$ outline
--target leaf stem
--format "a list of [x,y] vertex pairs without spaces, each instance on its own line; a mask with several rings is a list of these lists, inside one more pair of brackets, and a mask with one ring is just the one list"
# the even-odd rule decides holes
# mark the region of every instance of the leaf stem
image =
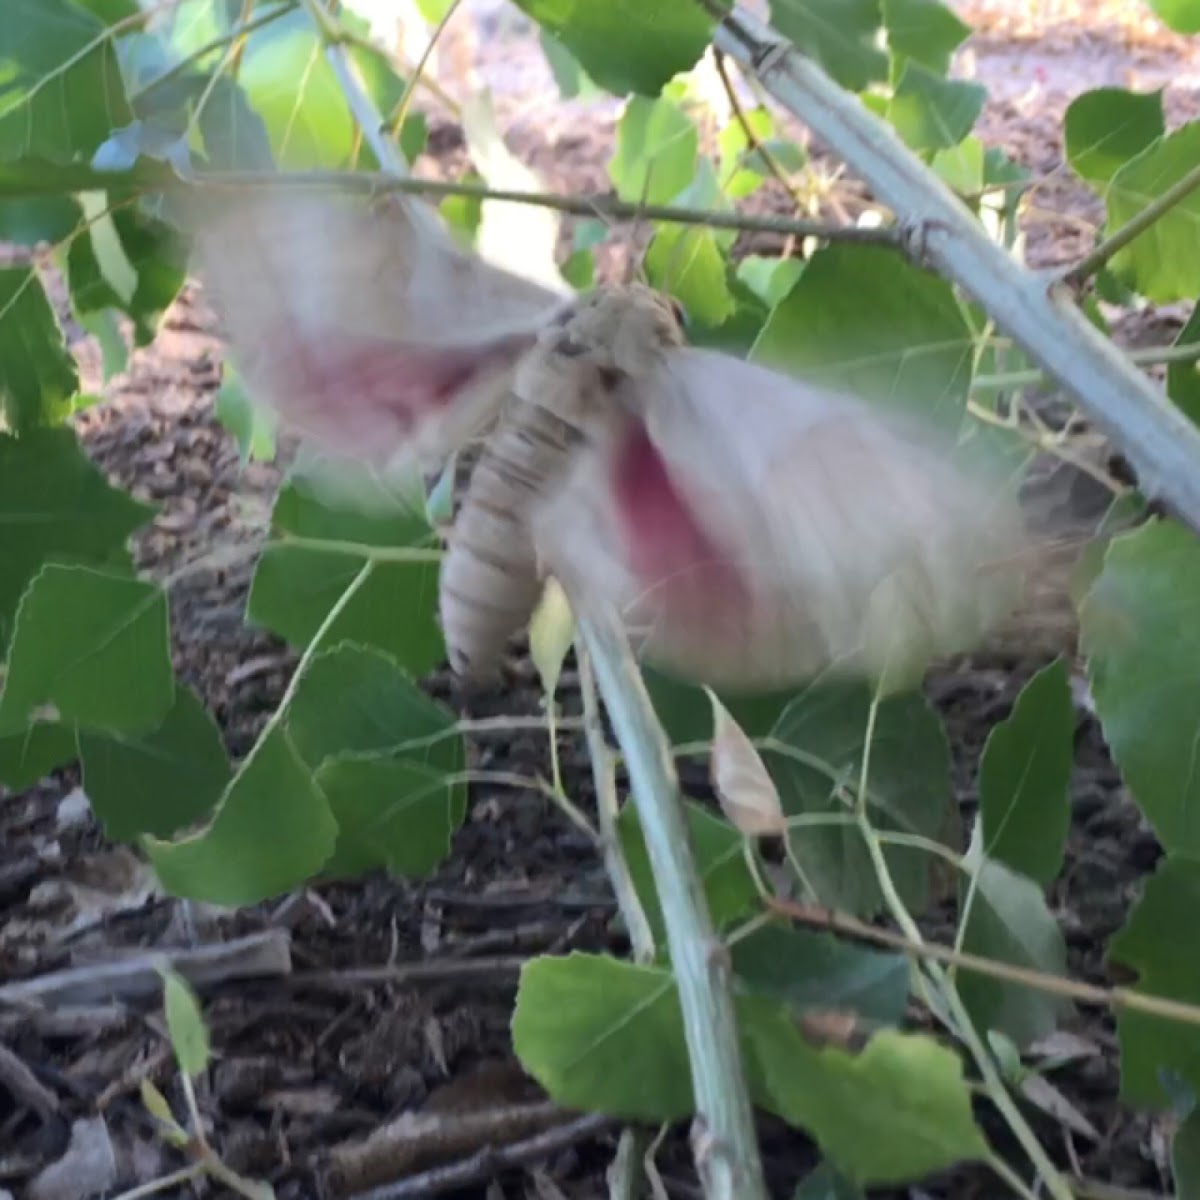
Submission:
[[[1200,360],[1200,342],[1188,342],[1180,345],[1144,348],[1127,351],[1128,361],[1140,365],[1159,365]],[[972,382],[972,389],[998,391],[1023,386],[1034,385],[1046,381],[1046,372],[1036,369],[1028,369],[992,374],[982,374],[975,376]]]
[[[280,173],[250,171],[212,171],[197,173],[193,187],[212,188],[270,186],[322,187],[378,194],[396,192],[435,197],[459,196],[473,199],[512,202],[553,209],[568,214],[614,221],[654,220],[664,223],[812,238],[820,240],[900,247],[901,235],[894,227],[868,228],[768,215],[757,215],[725,210],[708,210],[682,206],[630,203],[606,193],[570,196],[556,193],[492,188],[465,181],[449,181],[367,172],[300,171]],[[166,185],[155,181],[156,190]]]
[[1070,286],[1080,286],[1103,267],[1119,252],[1144,233],[1167,213],[1200,188],[1200,164],[1198,164],[1127,222],[1102,241],[1061,278]]
[[708,1200],[766,1200],[767,1195],[745,1076],[732,995],[732,969],[727,953],[718,940],[708,912],[688,828],[683,817],[670,744],[663,731],[622,628],[614,612],[594,612],[579,621],[579,630],[591,660],[617,739],[623,749],[660,900],[673,972],[677,983],[690,1062],[697,1114],[693,1127],[693,1151]]

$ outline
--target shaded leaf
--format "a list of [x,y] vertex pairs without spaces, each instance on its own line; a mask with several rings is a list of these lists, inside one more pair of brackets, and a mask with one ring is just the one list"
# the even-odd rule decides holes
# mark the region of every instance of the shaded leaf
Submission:
[[36,270],[31,267],[0,268],[0,412],[14,431],[22,434],[34,426],[56,424],[71,412],[71,399],[79,387],[76,367]]
[[602,5],[589,0],[515,0],[517,5],[567,48],[597,85],[617,95],[636,92],[655,97],[674,75],[689,70],[697,62],[709,41],[714,22],[694,0],[658,0],[650,7],[638,0],[607,0]]
[[839,1173],[830,1164],[822,1163],[809,1174],[797,1187],[791,1200],[866,1200],[865,1196],[857,1186]]
[[[1110,270],[1136,288],[1145,298],[1160,304],[1194,297],[1200,290],[1200,241],[1195,234],[1200,221],[1200,191],[1195,190],[1159,218],[1152,226],[1113,256],[1109,263]],[[1112,176],[1106,197],[1108,229],[1115,230],[1132,220],[1200,162],[1200,121],[1194,121],[1169,134],[1126,163]]]
[[905,142],[915,150],[941,150],[955,146],[970,132],[981,112],[987,97],[987,88],[975,83],[948,79],[915,61],[907,61],[904,66],[888,106],[887,117]]
[[71,726],[41,721],[29,725],[23,732],[0,738],[0,783],[16,793],[31,787],[56,768],[72,762],[77,756],[76,734]]
[[232,363],[225,362],[222,382],[216,398],[215,417],[234,437],[238,444],[240,456],[243,463],[257,460],[268,461],[274,457],[276,424],[270,409],[254,403],[246,390],[243,379]]
[[54,244],[65,240],[74,232],[82,218],[78,203],[73,197],[66,195],[44,195],[35,197],[0,200],[0,240],[17,245],[33,247],[41,243]]
[[1193,665],[1200,660],[1200,627],[1194,619],[1194,597],[1200,593],[1200,547],[1189,530],[1171,521],[1157,519],[1112,539],[1101,570],[1080,605],[1080,645],[1087,662],[1089,685],[1106,741],[1136,801],[1166,850],[1200,857],[1200,778],[1195,770],[1196,713],[1200,710],[1200,680]]
[[1061,869],[1070,819],[1069,784],[1074,755],[1074,709],[1067,661],[1060,657],[1037,673],[1023,689],[1009,718],[991,730],[980,762],[980,807],[984,854],[1047,886]]
[[587,99],[602,93],[575,57],[558,38],[542,27],[539,32],[541,47],[549,65],[562,99]]
[[[324,503],[315,484],[294,476],[279,494],[271,521],[277,534],[324,539],[344,544],[339,552],[285,544],[267,547],[257,565],[247,606],[248,619],[269,629],[295,646],[307,646],[330,611],[367,562],[373,547],[433,550],[431,531],[424,519],[420,496],[374,494],[369,514],[355,501]],[[347,640],[383,649],[414,675],[430,669],[444,657],[444,643],[437,617],[439,563],[435,561],[376,562],[370,575],[328,630],[328,645]]]
[[845,244],[829,246],[815,253],[786,297],[775,307],[752,352],[753,359],[825,385],[850,390],[881,403],[914,408],[944,428],[955,431],[961,426],[971,375],[973,340],[952,289],[946,282],[911,265],[886,248]]
[[1083,179],[1102,187],[1131,159],[1151,147],[1165,132],[1162,92],[1138,93],[1115,87],[1102,87],[1090,90],[1076,97],[1069,105],[1064,116],[1064,136],[1067,159],[1074,171]]
[[785,1002],[793,1011],[816,1010],[849,1011],[870,1022],[895,1025],[904,1019],[909,987],[909,962],[904,955],[849,944],[829,934],[771,923],[737,940],[731,947],[734,974],[754,993]]
[[71,428],[36,430],[18,439],[0,434],[0,654],[7,648],[18,603],[28,582],[43,563],[51,559],[103,564],[123,549],[127,537],[152,516],[154,510],[108,484],[102,472],[87,458]]
[[1171,1167],[1176,1189],[1176,1200],[1200,1200],[1200,1110],[1195,1110],[1176,1128],[1171,1144]]
[[[965,861],[969,874],[962,887],[965,898],[969,881],[975,884],[966,915],[961,941],[963,952],[1061,977],[1067,977],[1065,941],[1038,885],[999,862],[980,855],[976,844]],[[1000,1031],[1020,1047],[1053,1033],[1061,1016],[1070,1010],[1068,1003],[1049,993],[968,971],[960,971],[957,978],[959,991],[976,1024],[982,1029]]]
[[[758,891],[745,861],[742,838],[733,828],[698,804],[685,802],[684,813],[707,906],[714,926],[721,929],[745,914],[757,901]],[[630,877],[657,945],[666,947],[666,933],[652,867],[635,806],[626,802],[618,816],[617,829]]]
[[804,268],[803,260],[792,258],[780,258],[752,255],[747,255],[737,263],[737,278],[753,291],[767,306],[773,308],[792,289]]
[[780,32],[792,40],[799,49],[817,61],[832,78],[850,91],[861,91],[870,83],[887,79],[888,56],[878,47],[877,39],[882,23],[880,0],[770,0],[771,23]]
[[157,585],[87,567],[52,563],[42,567],[23,596],[18,610],[0,705],[0,732],[11,735],[23,729],[33,711],[50,705],[63,720],[102,730],[136,735],[158,726],[174,703],[175,687],[171,664],[166,595]]
[[[703,688],[660,671],[648,665],[642,665],[642,674],[657,715],[672,744],[699,743],[707,747],[711,732],[711,705]],[[750,736],[755,737],[768,733],[795,695],[795,689],[770,693],[717,693],[722,703]]]
[[333,852],[338,830],[328,804],[284,730],[275,725],[255,746],[225,793],[210,824],[200,832],[171,842],[147,838],[145,848],[164,887],[174,895],[231,907],[254,904],[289,891],[317,873]]
[[[1114,936],[1109,947],[1110,959],[1138,973],[1137,991],[1195,1005],[1200,1004],[1200,960],[1193,954],[1181,952],[1181,946],[1190,944],[1200,906],[1200,861],[1192,857],[1168,855],[1144,883],[1141,897],[1136,901],[1124,927]],[[1166,1108],[1176,1099],[1162,1078],[1170,1071],[1195,1090],[1200,1090],[1200,1027],[1122,1007],[1116,1014],[1121,1060],[1120,1100],[1131,1105]]]
[[[1192,361],[1178,361],[1167,364],[1166,388],[1171,400],[1196,424],[1200,424],[1200,352]],[[1200,345],[1200,306],[1196,306],[1175,341],[1176,346]]]
[[[814,686],[796,697],[777,721],[761,751],[776,782],[787,814],[830,814],[850,817],[858,788],[871,702],[870,689],[861,684]],[[952,812],[948,744],[938,716],[921,694],[905,694],[881,700],[876,711],[870,756],[867,815],[878,831],[896,831],[942,841]],[[883,899],[863,836],[853,824],[793,828],[790,835],[793,851],[821,902],[862,916],[879,911]],[[930,859],[923,851],[901,846],[885,846],[883,851],[899,893],[911,911],[918,914],[927,904]]]
[[83,767],[83,787],[108,837],[117,840],[132,840],[146,832],[163,838],[203,817],[219,800],[232,775],[219,728],[192,689],[177,684],[173,706],[159,726],[139,736],[115,736],[80,730],[79,751]]

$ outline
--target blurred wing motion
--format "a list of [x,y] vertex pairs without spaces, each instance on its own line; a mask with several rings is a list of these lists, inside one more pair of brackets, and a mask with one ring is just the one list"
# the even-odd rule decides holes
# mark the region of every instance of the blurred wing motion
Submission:
[[725,687],[785,686],[824,673],[910,679],[935,657],[966,650],[1014,605],[1022,534],[1014,495],[986,473],[966,473],[923,430],[897,422],[852,398],[803,385],[772,371],[722,354],[661,343],[657,356],[647,352],[624,373],[607,366],[615,403],[591,454],[577,456],[564,484],[536,511],[535,542],[578,606],[602,600],[618,608],[642,656],[698,681]]
[[275,409],[286,424],[320,442],[331,452],[374,465],[402,455],[437,463],[492,421],[505,400],[515,362],[532,343],[541,324],[564,301],[561,295],[492,267],[456,246],[432,210],[412,198],[393,195],[373,198],[289,187],[206,190],[188,213],[194,239],[196,269],[223,321],[234,357],[255,399]]

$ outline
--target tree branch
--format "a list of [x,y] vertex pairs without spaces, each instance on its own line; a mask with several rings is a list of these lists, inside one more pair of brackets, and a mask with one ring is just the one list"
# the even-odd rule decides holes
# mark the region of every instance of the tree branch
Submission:
[[1067,286],[1036,277],[988,237],[956,195],[903,144],[893,130],[765,23],[739,8],[726,15],[716,0],[699,0],[721,20],[714,33],[714,46],[758,77],[768,92],[837,153],[903,221],[907,217],[923,220],[921,256],[932,267],[962,288],[1068,392],[1131,462],[1146,498],[1160,501],[1200,533],[1200,431],[1073,305]]

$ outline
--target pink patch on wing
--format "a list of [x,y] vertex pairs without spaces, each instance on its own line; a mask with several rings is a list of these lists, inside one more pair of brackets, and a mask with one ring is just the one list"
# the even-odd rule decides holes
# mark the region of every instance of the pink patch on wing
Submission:
[[642,421],[632,421],[613,463],[612,478],[622,542],[629,567],[666,623],[687,625],[690,629],[672,628],[672,636],[716,633],[724,623],[749,609],[749,590],[739,566],[710,538],[676,485]]
[[302,340],[286,327],[277,331],[273,345],[279,349],[275,370],[283,394],[278,402],[296,415],[329,427],[334,435],[346,420],[355,425],[372,413],[389,415],[390,423],[406,433],[425,418],[444,412],[467,386],[493,368],[511,363],[531,340],[517,335],[481,345],[446,348],[408,345],[390,340],[336,331]]

